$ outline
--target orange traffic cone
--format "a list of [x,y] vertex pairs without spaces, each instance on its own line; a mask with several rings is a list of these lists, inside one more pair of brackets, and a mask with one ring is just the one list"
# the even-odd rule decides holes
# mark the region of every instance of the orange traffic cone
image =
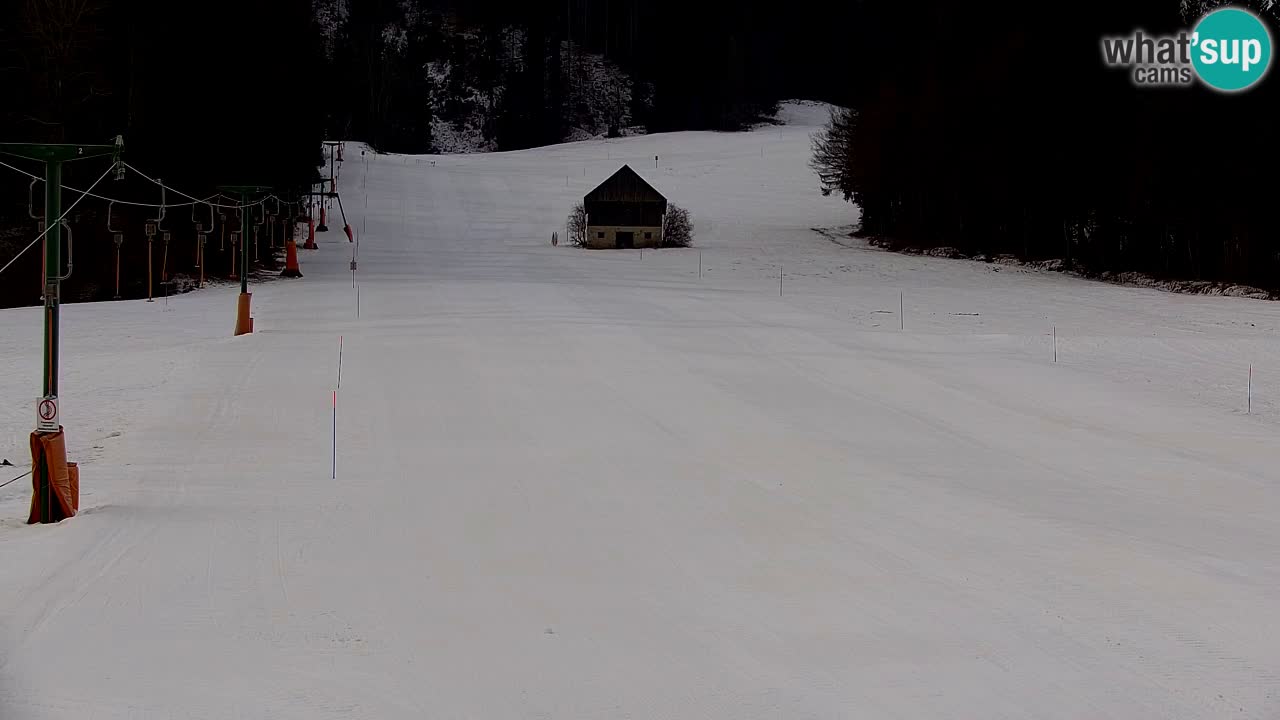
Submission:
[[322,232],[328,231],[327,222],[327,215],[326,208],[322,205],[320,212],[320,222],[316,229],[317,231]]
[[298,260],[296,243],[291,236],[286,242],[286,266],[281,273],[281,277],[288,277],[293,278],[302,277]]
[[308,218],[308,237],[306,242],[303,247],[311,250],[318,249],[315,240],[315,223],[313,218]]

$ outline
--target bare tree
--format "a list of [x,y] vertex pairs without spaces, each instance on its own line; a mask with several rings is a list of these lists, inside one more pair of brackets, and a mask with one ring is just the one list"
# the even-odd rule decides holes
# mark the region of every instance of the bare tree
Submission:
[[101,81],[102,68],[88,57],[100,42],[99,24],[103,3],[98,0],[25,0],[16,20],[19,33],[17,38],[6,38],[6,42],[17,40],[16,47],[10,46],[21,64],[2,68],[5,74],[16,75],[32,89],[30,109],[19,116],[22,120],[48,127],[52,140],[64,140],[64,125],[79,108],[94,97],[105,94]]
[[583,204],[580,202],[573,207],[567,220],[566,229],[566,241],[575,246],[580,247],[585,247],[587,243],[587,217]]
[[662,246],[667,247],[689,247],[692,243],[694,232],[693,222],[687,210],[674,204],[669,204],[663,223]]

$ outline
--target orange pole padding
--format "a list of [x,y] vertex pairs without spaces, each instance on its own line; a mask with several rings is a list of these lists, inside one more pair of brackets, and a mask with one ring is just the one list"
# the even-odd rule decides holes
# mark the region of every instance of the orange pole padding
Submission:
[[79,479],[77,463],[68,463],[66,454],[65,435],[61,428],[55,433],[33,432],[29,438],[32,455],[32,471],[33,495],[28,524],[57,522],[76,515],[79,501]]
[[351,227],[348,223],[344,227],[345,234],[347,235],[349,242],[354,242],[353,232]]
[[286,266],[281,273],[281,277],[289,277],[293,278],[302,277],[298,260],[297,249],[296,243],[291,237],[286,239]]
[[253,319],[251,316],[251,293],[242,293],[238,295],[237,312],[237,316],[235,330],[235,336],[253,333]]
[[314,219],[308,217],[308,235],[307,240],[303,247],[306,249],[318,249],[315,240],[315,224]]

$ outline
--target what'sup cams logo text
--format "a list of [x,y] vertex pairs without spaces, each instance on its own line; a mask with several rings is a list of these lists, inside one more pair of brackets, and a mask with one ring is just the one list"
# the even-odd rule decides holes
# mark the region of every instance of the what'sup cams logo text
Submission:
[[1164,36],[1150,36],[1140,30],[1131,35],[1103,37],[1101,47],[1106,65],[1132,68],[1132,81],[1138,86],[1151,87],[1190,86],[1197,78],[1210,88],[1224,92],[1243,91],[1255,85],[1266,75],[1271,60],[1272,40],[1265,23],[1250,11],[1227,6],[1203,16],[1192,30]]

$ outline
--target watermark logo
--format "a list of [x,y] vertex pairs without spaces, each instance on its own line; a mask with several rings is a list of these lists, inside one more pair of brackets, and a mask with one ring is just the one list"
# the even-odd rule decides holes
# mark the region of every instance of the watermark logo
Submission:
[[1236,92],[1250,88],[1266,76],[1272,53],[1271,35],[1263,21],[1247,10],[1227,6],[1204,15],[1192,30],[1164,36],[1150,36],[1139,30],[1131,35],[1102,38],[1103,60],[1109,66],[1130,68],[1135,85],[1149,87],[1190,86],[1197,78],[1210,88],[1224,92]]
[[1199,52],[1193,52],[1191,59],[1197,73],[1203,82],[1216,89],[1229,92],[1243,90],[1254,85],[1265,75],[1271,61],[1272,45],[1268,29],[1260,19],[1248,11],[1236,8],[1223,8],[1204,16],[1196,26],[1192,41],[1198,45]]

